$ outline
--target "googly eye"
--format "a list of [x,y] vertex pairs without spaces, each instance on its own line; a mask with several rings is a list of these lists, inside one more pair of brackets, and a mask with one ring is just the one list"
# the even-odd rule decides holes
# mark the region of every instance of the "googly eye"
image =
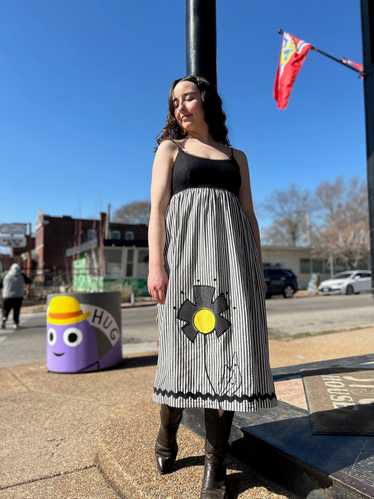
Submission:
[[83,335],[82,331],[75,327],[71,327],[71,328],[66,329],[63,334],[63,340],[66,345],[70,347],[76,347],[80,345],[83,340]]
[[49,328],[47,334],[47,340],[49,345],[51,346],[55,345],[55,344],[57,340],[57,334],[54,328]]

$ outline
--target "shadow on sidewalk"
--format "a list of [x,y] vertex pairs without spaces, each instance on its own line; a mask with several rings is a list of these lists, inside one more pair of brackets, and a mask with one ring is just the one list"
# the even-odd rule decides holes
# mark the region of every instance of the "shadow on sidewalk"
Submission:
[[158,355],[153,354],[149,355],[143,355],[131,357],[125,357],[120,363],[113,367],[106,369],[102,369],[101,372],[108,371],[113,371],[134,368],[139,368],[153,366],[157,364]]

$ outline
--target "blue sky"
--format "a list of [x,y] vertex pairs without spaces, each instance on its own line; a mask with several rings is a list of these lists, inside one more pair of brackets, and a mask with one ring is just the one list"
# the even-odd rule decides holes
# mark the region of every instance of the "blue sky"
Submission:
[[[185,0],[139,0],[135,2],[90,0],[3,0],[0,24],[0,158],[1,177],[0,223],[15,222],[35,223],[38,211],[58,216],[65,214],[86,218],[95,217],[111,203],[113,210],[128,202],[149,199],[155,139],[165,122],[169,84],[175,78],[185,75]],[[287,111],[278,111],[272,96],[273,83],[279,56],[281,37],[276,33],[280,27],[332,54],[362,62],[359,2],[355,0],[301,2],[296,0],[263,2],[259,0],[217,0],[217,51],[218,85],[228,119],[229,137],[234,147],[244,150],[249,160],[253,199],[260,226],[264,227],[268,221],[259,206],[276,189],[286,189],[291,183],[312,190],[322,181],[332,181],[339,175],[346,179],[356,176],[366,179],[363,85],[355,73],[313,52],[309,55],[297,80]]]

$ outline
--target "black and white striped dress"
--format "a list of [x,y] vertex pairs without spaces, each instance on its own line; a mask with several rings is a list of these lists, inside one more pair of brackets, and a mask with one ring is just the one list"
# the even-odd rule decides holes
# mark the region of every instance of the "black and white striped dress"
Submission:
[[239,202],[240,170],[233,156],[229,159],[215,160],[194,156],[180,149],[173,167],[171,197],[166,213],[165,222],[166,236],[164,256],[166,271],[169,277],[165,303],[157,305],[157,317],[160,334],[159,353],[153,391],[154,402],[177,407],[196,407],[248,412],[275,406],[277,402],[272,375],[269,364],[268,338],[265,301],[265,282],[252,227]]

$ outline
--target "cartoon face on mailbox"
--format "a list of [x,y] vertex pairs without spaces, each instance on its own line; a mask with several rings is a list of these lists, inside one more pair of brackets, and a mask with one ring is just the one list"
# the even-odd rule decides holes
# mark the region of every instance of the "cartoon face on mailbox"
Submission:
[[[75,297],[67,295],[53,296],[49,304],[47,315],[47,363],[49,371],[62,372],[79,372],[99,370],[101,359],[112,350],[113,345],[118,342],[119,336],[118,329],[114,323],[112,329],[112,335],[108,334],[101,322],[104,312],[101,308],[101,316],[98,312],[98,307],[84,305],[84,311],[79,301]],[[115,322],[111,316],[111,323]],[[113,334],[115,330],[118,334]]]

